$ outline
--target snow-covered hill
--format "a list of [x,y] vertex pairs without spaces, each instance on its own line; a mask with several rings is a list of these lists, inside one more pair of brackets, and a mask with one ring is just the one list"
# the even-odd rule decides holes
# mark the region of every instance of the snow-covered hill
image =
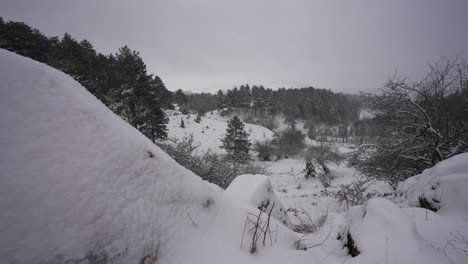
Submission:
[[[256,258],[247,251],[248,244],[247,233],[243,248],[239,248],[245,219],[249,212],[255,214],[258,209],[230,199],[219,190],[180,166],[139,132],[115,115],[70,77],[45,65],[0,49],[0,230],[0,263],[76,263],[98,257],[110,263],[138,263],[145,255],[157,258],[156,263],[247,263]],[[295,252],[292,246],[297,236],[278,223],[277,243],[258,252],[261,262],[271,263],[271,259],[286,261]]]
[[[222,116],[216,111],[208,113],[203,117],[199,123],[195,122],[196,115],[183,115],[178,111],[170,110],[166,112],[169,118],[168,129],[168,134],[170,138],[181,139],[188,136],[193,135],[194,142],[199,145],[199,151],[206,151],[209,149],[216,153],[224,154],[226,150],[220,148],[222,144],[221,139],[224,138],[226,131],[228,118]],[[249,139],[253,145],[253,143],[259,141],[264,141],[268,139],[272,139],[274,135],[274,132],[262,126],[245,123],[245,129],[249,134]],[[185,128],[180,127],[181,120],[183,120]]]

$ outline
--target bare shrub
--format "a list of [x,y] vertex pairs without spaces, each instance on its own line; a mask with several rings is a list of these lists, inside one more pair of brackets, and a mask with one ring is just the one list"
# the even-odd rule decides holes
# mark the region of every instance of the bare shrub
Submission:
[[298,222],[299,223],[292,226],[292,227],[295,232],[307,234],[317,232],[326,222],[328,218],[328,211],[323,211],[320,216],[316,219],[314,220],[307,211],[305,211],[301,206],[301,211],[296,214],[295,215],[296,218]]
[[319,174],[318,178],[319,180],[322,184],[325,189],[329,188],[331,186],[331,182],[334,178],[332,174],[330,173],[322,173],[324,174]]
[[447,243],[443,250],[445,251],[445,247],[449,246],[453,249],[460,254],[465,255],[463,256],[468,257],[468,237],[465,237],[459,230],[455,233],[451,232],[452,239],[449,241]]
[[154,264],[158,260],[159,250],[160,244],[158,243],[154,244],[154,242],[152,242],[151,245],[147,246],[144,251],[144,255],[140,261],[140,264]]
[[339,205],[345,204],[347,209],[351,206],[359,205],[363,204],[366,200],[364,194],[368,187],[372,183],[367,179],[360,179],[349,184],[341,185],[339,190],[335,195],[335,197],[338,201]]
[[377,114],[374,120],[380,120],[386,127],[385,131],[375,143],[366,145],[374,154],[367,156],[363,156],[359,169],[369,177],[390,182],[394,188],[399,181],[420,173],[438,163],[455,155],[468,151],[468,124],[467,120],[468,92],[468,64],[464,61],[457,58],[453,59],[443,59],[429,66],[428,74],[418,81],[411,81],[407,78],[395,76],[389,80],[379,94],[368,96],[372,110]]
[[[265,247],[267,240],[267,236],[269,239],[271,247],[273,245],[273,241],[271,233],[272,233],[270,226],[271,214],[272,214],[275,203],[274,203],[269,211],[265,212],[267,218],[265,221],[263,217],[264,212],[260,209],[258,214],[254,214],[250,213],[246,218],[242,235],[241,244],[241,249],[243,243],[245,232],[252,233],[251,241],[249,247],[249,251],[252,255],[257,253],[257,244],[259,239],[262,238],[262,243]],[[253,226],[247,230],[246,231],[247,226]],[[253,219],[250,218],[253,217]]]
[[324,143],[322,143],[318,146],[312,146],[307,149],[305,156],[306,161],[311,160],[317,163],[322,167],[324,174],[326,174],[330,172],[330,170],[328,166],[328,164],[332,163],[339,164],[343,159],[343,157],[335,150],[330,146]]

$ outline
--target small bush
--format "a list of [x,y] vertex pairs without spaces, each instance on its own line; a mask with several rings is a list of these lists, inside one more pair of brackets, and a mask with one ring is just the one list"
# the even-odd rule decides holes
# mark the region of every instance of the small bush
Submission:
[[275,159],[276,157],[276,147],[273,145],[271,140],[266,140],[262,142],[258,141],[254,143],[254,147],[253,148],[258,154],[259,159],[263,161],[271,161]]
[[[294,214],[298,220],[298,224],[292,226],[293,230],[293,231],[306,234],[313,233],[317,232],[326,222],[328,218],[328,212],[326,211],[322,212],[322,214],[315,220],[314,221],[308,212],[306,212],[302,207],[301,210],[300,214],[298,213]],[[296,212],[298,212],[297,209]],[[305,215],[303,216],[300,215]]]
[[322,167],[323,171],[324,174],[328,174],[330,171],[329,167],[328,169],[328,164],[331,163],[339,164],[343,159],[343,157],[336,150],[329,146],[323,143],[318,146],[312,146],[308,148],[305,157],[306,162],[309,161],[313,161],[317,163]]
[[201,117],[202,117],[200,113],[196,116],[196,117],[194,121],[194,122],[199,123],[201,122]]
[[278,148],[279,153],[280,153],[288,157],[297,154],[304,149],[305,145],[305,144],[304,140],[305,136],[302,132],[294,129],[288,129],[277,135],[277,136],[274,143]]
[[320,181],[324,188],[328,188],[331,187],[331,183],[334,178],[332,174],[330,173],[321,173],[323,174],[319,174],[318,177],[319,181]]
[[345,185],[341,185],[339,190],[334,197],[337,199],[340,206],[344,203],[348,209],[351,206],[360,205],[365,202],[366,198],[364,194],[367,189],[369,185],[370,181],[366,179],[362,179],[364,180],[359,180]]

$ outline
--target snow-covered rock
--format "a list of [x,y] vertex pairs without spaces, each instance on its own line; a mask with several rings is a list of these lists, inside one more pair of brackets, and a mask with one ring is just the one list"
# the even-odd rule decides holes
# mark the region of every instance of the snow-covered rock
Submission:
[[[55,69],[4,50],[0,51],[0,263],[54,263],[77,262],[91,253],[107,258],[109,263],[138,263],[146,255],[157,257],[156,263],[248,263],[253,258],[245,248],[239,248],[245,219],[248,213],[258,209],[234,201],[223,193],[178,164],[135,129],[114,114],[70,77]],[[270,263],[274,260],[284,264],[296,252],[291,248],[298,236],[279,224],[277,242],[271,247],[259,250],[259,262]]]
[[427,169],[420,174],[412,177],[401,183],[398,188],[396,201],[400,203],[404,206],[420,207],[420,199],[424,199],[433,207],[437,209],[437,213],[445,215],[460,215],[468,218],[468,153],[462,153],[439,163],[432,168]]
[[245,201],[251,205],[268,213],[273,208],[271,216],[281,221],[285,226],[291,227],[291,221],[287,213],[286,209],[278,198],[273,188],[270,180],[268,176],[259,174],[249,174],[237,176],[225,191],[229,195],[239,200]]

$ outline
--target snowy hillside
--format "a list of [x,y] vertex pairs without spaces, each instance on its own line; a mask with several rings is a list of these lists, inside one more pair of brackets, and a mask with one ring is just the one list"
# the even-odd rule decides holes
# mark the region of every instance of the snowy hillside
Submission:
[[[167,112],[169,120],[168,126],[168,134],[170,138],[176,138],[180,139],[190,135],[193,135],[195,143],[200,145],[198,151],[205,151],[209,149],[216,153],[224,154],[226,150],[219,148],[222,144],[221,140],[224,136],[226,132],[228,118],[220,116],[218,112],[216,111],[208,113],[201,119],[200,123],[195,122],[196,115],[183,115],[179,112],[170,110]],[[274,133],[270,130],[262,126],[251,124],[245,124],[245,129],[249,134],[249,140],[253,143],[257,141],[262,141],[273,138]],[[181,120],[183,120],[185,128],[180,128]]]
[[[2,152],[0,162],[0,258],[2,263],[66,263],[89,260],[98,257],[110,263],[138,263],[146,256],[157,259],[156,263],[247,263],[253,259],[246,248],[249,242],[247,233],[243,248],[239,248],[244,222],[248,213],[256,214],[257,209],[229,199],[220,191],[180,166],[136,130],[115,115],[69,76],[42,64],[0,49],[0,148]],[[288,255],[295,253],[292,246],[297,236],[278,223],[277,243],[265,250],[265,262],[271,263],[268,259],[286,260]],[[264,255],[263,250],[259,249],[259,255]]]

